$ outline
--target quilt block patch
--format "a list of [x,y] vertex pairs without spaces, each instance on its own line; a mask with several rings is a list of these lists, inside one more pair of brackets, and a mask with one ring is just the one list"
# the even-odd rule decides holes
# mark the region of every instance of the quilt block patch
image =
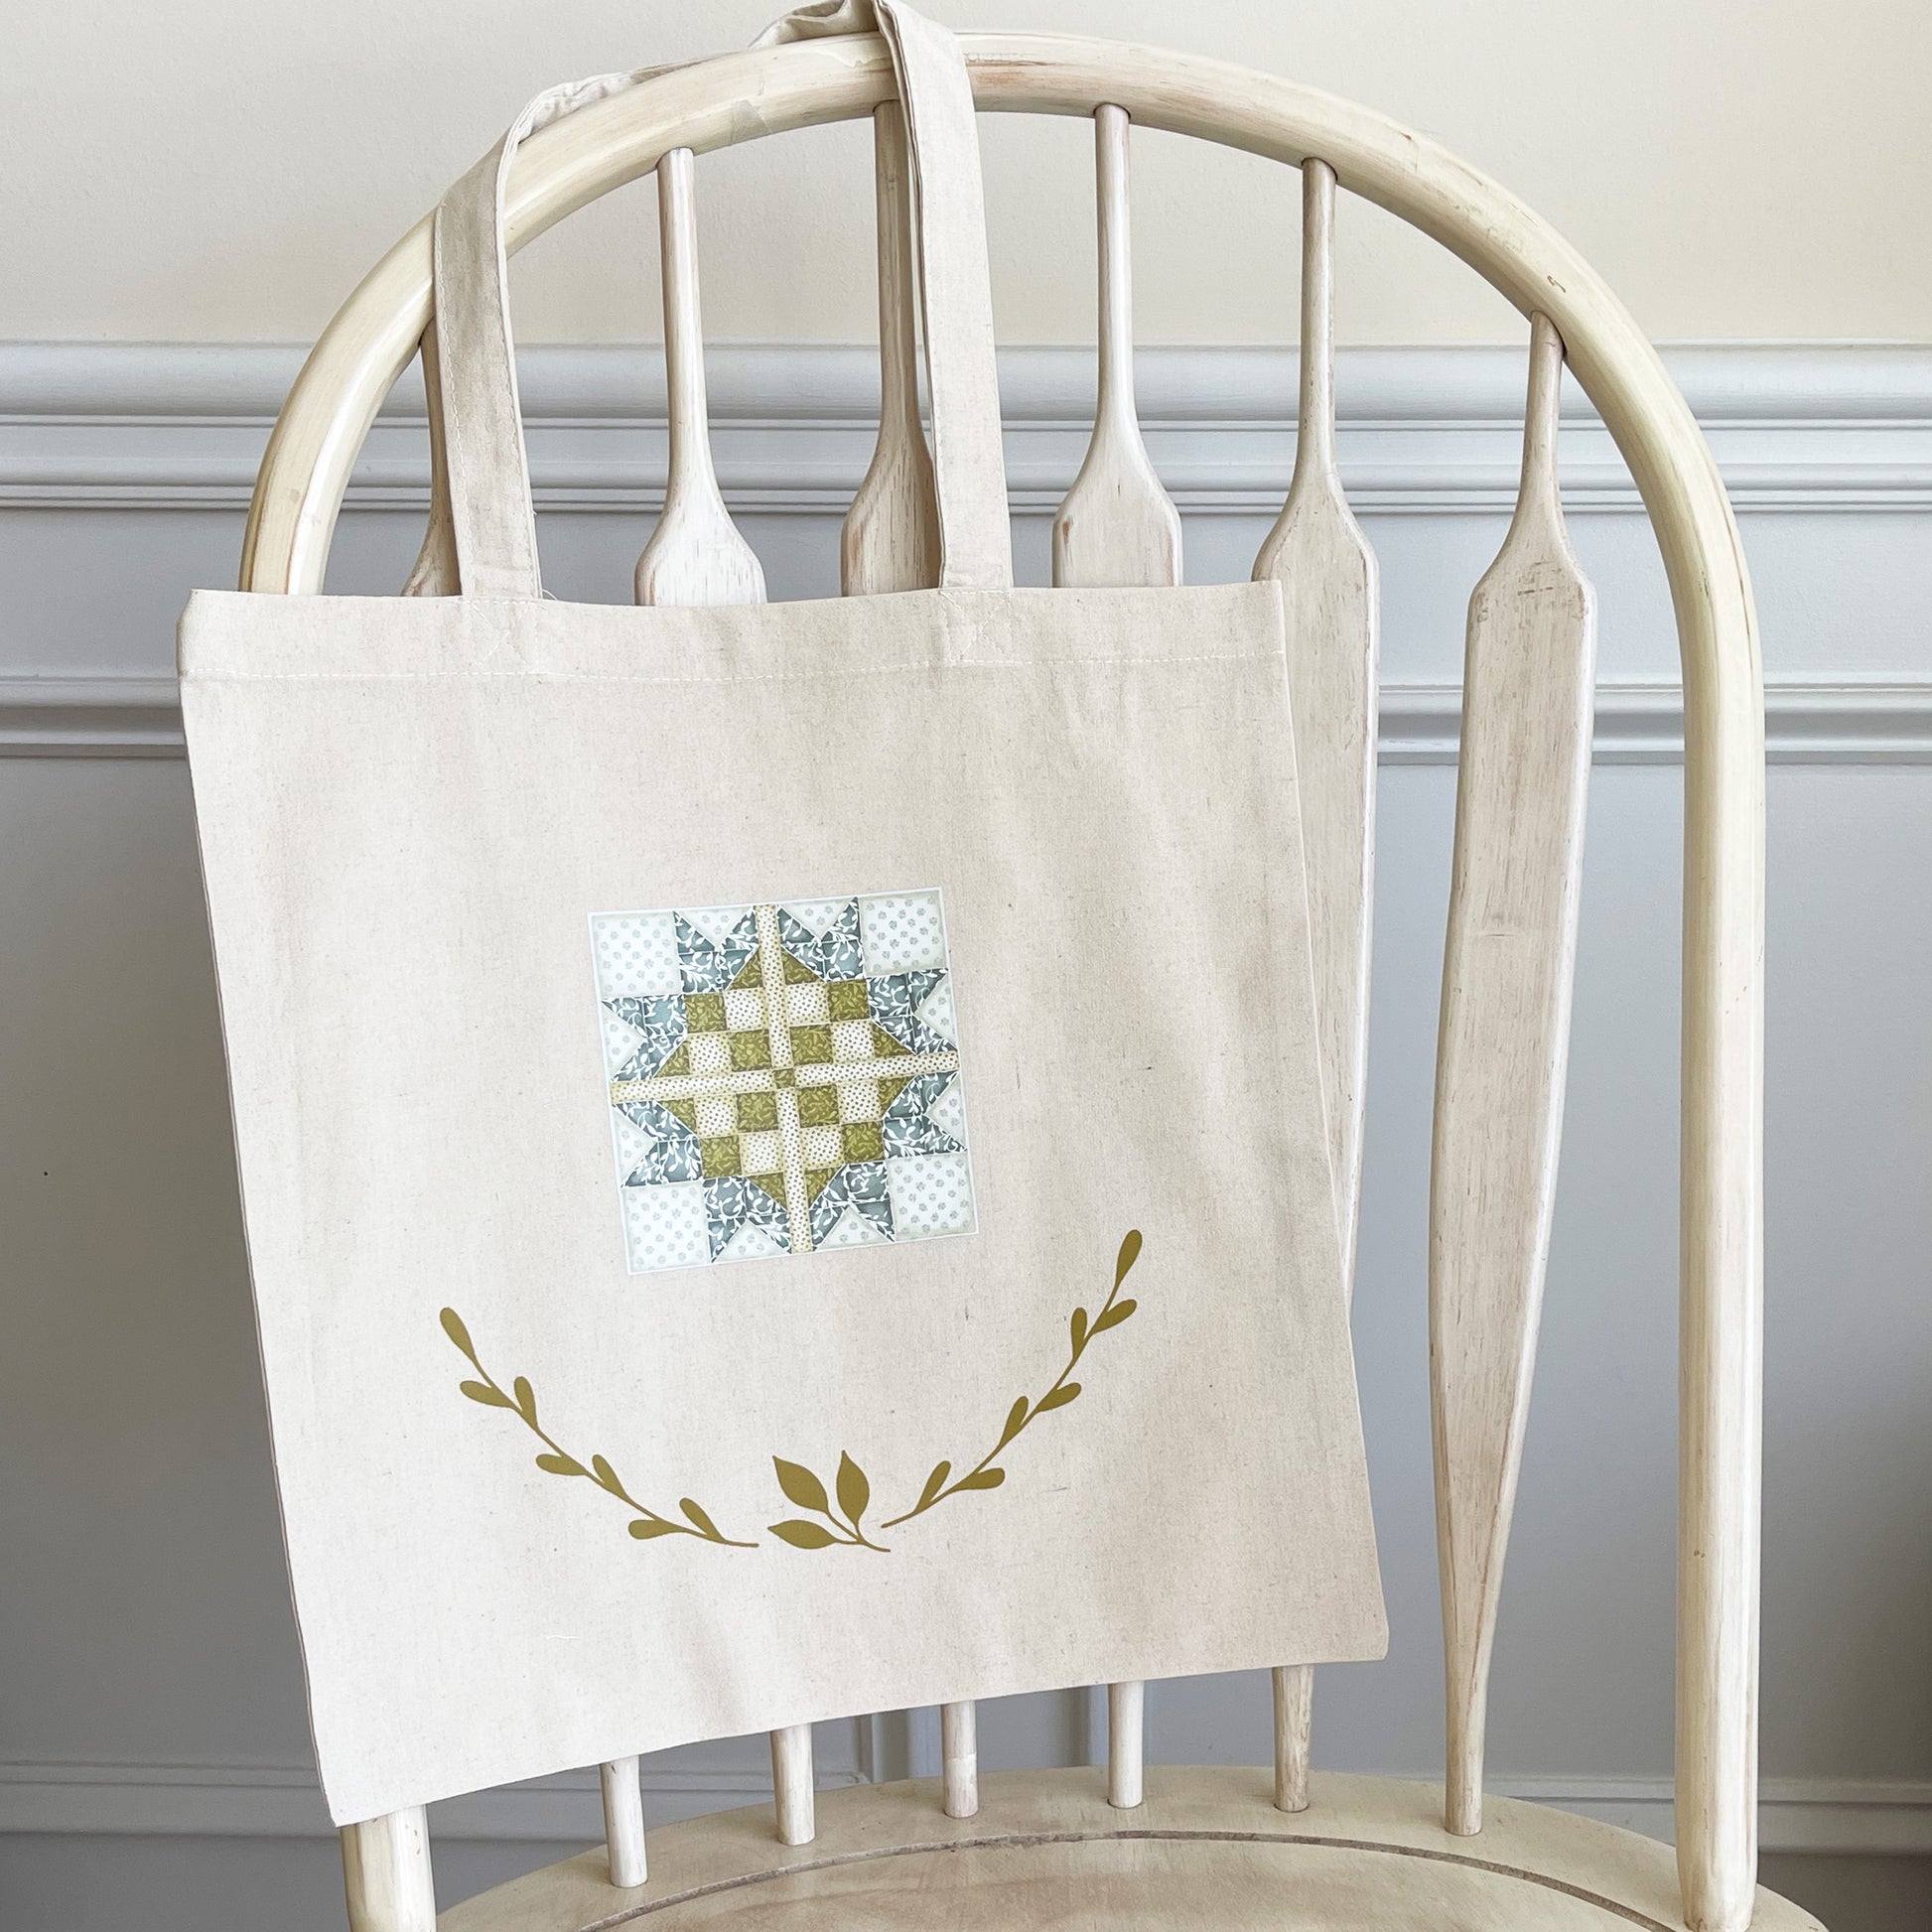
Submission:
[[811,901],[593,915],[591,929],[627,1266],[632,1273],[972,1232],[975,1222],[955,1012],[940,894],[936,890]]

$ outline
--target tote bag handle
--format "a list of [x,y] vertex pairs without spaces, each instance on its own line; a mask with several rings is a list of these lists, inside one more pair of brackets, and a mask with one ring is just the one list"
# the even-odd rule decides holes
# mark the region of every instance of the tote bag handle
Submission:
[[[830,0],[782,19],[762,37],[765,43],[878,28],[891,54],[906,126],[910,168],[913,235],[923,318],[941,554],[940,588],[1003,589],[1013,581],[977,125],[964,60],[951,33],[895,0]],[[504,188],[516,148],[533,131],[648,76],[648,69],[636,75],[611,74],[549,90],[530,102],[494,149],[451,189],[438,208],[434,233],[435,354],[425,356],[426,374],[437,387],[449,531],[461,595],[527,600],[541,596],[533,509],[511,342],[503,226]]]

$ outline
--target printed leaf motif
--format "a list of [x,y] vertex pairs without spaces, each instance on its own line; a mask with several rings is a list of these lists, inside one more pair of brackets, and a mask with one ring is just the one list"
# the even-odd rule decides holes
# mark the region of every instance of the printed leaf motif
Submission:
[[941,1460],[928,1476],[916,1503],[878,1526],[889,1531],[922,1514],[958,1492],[997,1488],[1005,1479],[1003,1468],[989,1465],[1039,1416],[1077,1401],[1084,1385],[1069,1378],[1095,1336],[1122,1323],[1135,1311],[1136,1302],[1119,1297],[1122,1281],[1138,1260],[1142,1245],[1140,1230],[1129,1230],[1117,1252],[1114,1284],[1096,1317],[1083,1305],[1073,1309],[1068,1321],[1069,1355],[1065,1365],[1040,1398],[1031,1403],[1024,1395],[1013,1402],[995,1447],[963,1476],[953,1480],[951,1461]]
[[952,1465],[949,1460],[941,1460],[930,1473],[920,1496],[917,1509],[922,1510],[931,1504],[943,1488],[950,1474]]
[[817,1550],[830,1547],[838,1540],[824,1527],[802,1520],[790,1519],[769,1526],[771,1533],[793,1547],[804,1550]]
[[[757,1547],[724,1536],[704,1508],[692,1497],[678,1500],[683,1522],[661,1516],[630,1494],[606,1456],[593,1453],[587,1467],[539,1424],[535,1391],[526,1376],[514,1377],[507,1392],[481,1362],[466,1324],[452,1308],[438,1314],[444,1333],[478,1371],[478,1377],[459,1382],[460,1393],[482,1406],[512,1410],[543,1446],[536,1464],[545,1473],[590,1479],[634,1512],[627,1534],[639,1542],[680,1534],[731,1547]],[[950,1458],[934,1463],[913,1507],[882,1525],[888,1531],[963,1491],[988,1492],[1005,1484],[1006,1471],[993,1462],[1038,1416],[1071,1405],[1084,1389],[1069,1377],[1094,1337],[1124,1323],[1137,1311],[1137,1301],[1119,1296],[1121,1285],[1140,1257],[1143,1235],[1130,1229],[1117,1250],[1114,1286],[1095,1316],[1083,1306],[1074,1308],[1068,1320],[1069,1358],[1041,1397],[1017,1396],[1009,1410],[998,1441],[981,1461],[955,1480]],[[842,1545],[884,1553],[888,1548],[862,1526],[874,1499],[870,1478],[849,1451],[841,1451],[835,1479],[837,1510],[821,1478],[805,1465],[773,1455],[772,1463],[782,1494],[796,1506],[826,1518],[825,1524],[792,1517],[766,1526],[769,1534],[792,1548],[811,1552]]]
[[[786,1498],[803,1508],[829,1514],[829,1498],[822,1482],[812,1471],[802,1465],[774,1456],[773,1461],[779,1485]],[[797,1547],[822,1547],[816,1544],[801,1545]]]
[[719,1535],[715,1525],[700,1505],[690,1498],[682,1498],[679,1503],[679,1508],[686,1518],[708,1537],[716,1540]]
[[869,1481],[864,1472],[848,1453],[842,1452],[836,1483],[838,1503],[848,1519],[856,1525],[863,1516],[870,1502],[871,1490]]
[[523,1375],[513,1378],[512,1392],[507,1394],[479,1358],[465,1323],[453,1309],[443,1309],[438,1317],[445,1333],[478,1371],[478,1379],[460,1381],[460,1393],[481,1405],[512,1411],[543,1447],[534,1459],[542,1472],[591,1479],[635,1514],[627,1529],[632,1537],[644,1541],[675,1533],[729,1547],[756,1548],[756,1544],[725,1537],[698,1506],[687,1499],[682,1505],[689,1523],[669,1521],[630,1494],[604,1455],[594,1454],[589,1467],[568,1451],[538,1421],[536,1399],[530,1383]]

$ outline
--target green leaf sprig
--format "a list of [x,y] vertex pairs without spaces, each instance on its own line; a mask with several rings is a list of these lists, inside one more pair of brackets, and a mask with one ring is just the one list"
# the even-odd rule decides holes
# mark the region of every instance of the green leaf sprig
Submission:
[[680,1499],[678,1507],[684,1520],[664,1516],[632,1497],[603,1454],[592,1454],[588,1466],[568,1451],[540,1425],[533,1388],[525,1377],[516,1376],[506,1392],[483,1366],[466,1325],[454,1309],[444,1308],[439,1318],[446,1334],[477,1371],[478,1380],[464,1380],[459,1387],[466,1397],[485,1407],[505,1409],[515,1413],[546,1448],[535,1457],[538,1468],[554,1475],[586,1478],[634,1512],[627,1529],[632,1539],[647,1540],[673,1535],[686,1535],[729,1548],[756,1548],[758,1544],[728,1538],[721,1533],[706,1511],[691,1498]]
[[861,1524],[872,1498],[869,1478],[848,1452],[842,1451],[835,1482],[837,1510],[821,1479],[804,1465],[773,1456],[779,1486],[788,1500],[801,1508],[823,1516],[831,1527],[800,1518],[789,1519],[769,1525],[770,1533],[796,1549],[819,1550],[841,1545],[885,1553],[884,1547],[868,1538]]
[[1085,1307],[1076,1308],[1069,1320],[1070,1350],[1068,1361],[1048,1390],[1035,1402],[1024,1396],[1015,1399],[995,1446],[964,1474],[954,1478],[952,1461],[942,1459],[932,1469],[913,1508],[878,1526],[884,1530],[914,1519],[942,1501],[961,1492],[996,1489],[1005,1481],[1005,1471],[995,1460],[1038,1416],[1071,1404],[1081,1395],[1082,1384],[1070,1378],[1092,1338],[1128,1320],[1138,1308],[1134,1298],[1120,1299],[1121,1286],[1139,1257],[1143,1244],[1140,1230],[1129,1230],[1118,1249],[1113,1286],[1099,1312],[1090,1318]]

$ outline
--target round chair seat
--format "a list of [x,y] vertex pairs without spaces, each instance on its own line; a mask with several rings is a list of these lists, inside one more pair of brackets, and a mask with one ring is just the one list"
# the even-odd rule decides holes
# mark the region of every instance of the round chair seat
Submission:
[[[649,1835],[650,1883],[630,1891],[611,1887],[604,1850],[587,1852],[469,1900],[439,1916],[441,1932],[584,1932],[638,1920],[671,1932],[717,1927],[775,1932],[868,1932],[927,1927],[948,1932],[1184,1928],[1197,1932],[1485,1932],[1534,1927],[1539,1932],[1683,1932],[1671,1849],[1647,1838],[1535,1805],[1490,1798],[1481,1835],[1462,1839],[1443,1831],[1441,1791],[1418,1783],[1349,1776],[1316,1776],[1310,1810],[1293,1816],[1274,1809],[1270,1773],[1254,1768],[1148,1768],[1146,1803],[1129,1812],[1106,1805],[1100,1772],[1085,1769],[985,1775],[979,1814],[963,1821],[943,1817],[935,1780],[848,1788],[819,1796],[817,1839],[796,1849],[777,1845],[768,1806],[673,1824]],[[1824,1932],[1809,1914],[1760,1889],[1751,1932]]]

